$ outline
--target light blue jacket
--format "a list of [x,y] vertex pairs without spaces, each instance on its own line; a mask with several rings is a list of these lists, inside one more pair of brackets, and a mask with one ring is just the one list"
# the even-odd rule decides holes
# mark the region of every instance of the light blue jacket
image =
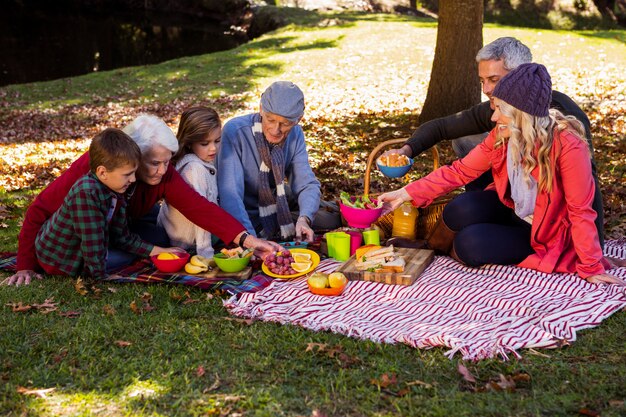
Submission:
[[[256,234],[262,229],[258,206],[258,196],[259,174],[261,161],[252,132],[254,113],[232,119],[223,126],[221,146],[217,160],[217,176],[220,206],[242,223],[250,233]],[[292,190],[286,194],[298,199],[299,214],[313,219],[319,208],[321,195],[320,188],[320,183],[316,178],[309,163],[303,131],[299,124],[292,128],[283,144],[285,167],[286,188]]]

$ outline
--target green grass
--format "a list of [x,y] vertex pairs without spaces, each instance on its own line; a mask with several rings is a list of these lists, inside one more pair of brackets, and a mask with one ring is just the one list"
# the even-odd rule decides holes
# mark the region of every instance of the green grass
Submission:
[[[205,293],[191,289],[136,285],[100,285],[101,293],[80,296],[69,278],[52,277],[25,287],[0,287],[0,416],[212,416],[241,414],[252,416],[311,416],[316,409],[324,416],[573,416],[584,410],[608,416],[626,415],[626,314],[619,312],[595,329],[582,331],[573,345],[556,350],[522,351],[523,359],[504,362],[497,359],[465,364],[479,382],[469,383],[456,371],[460,358],[447,359],[445,349],[417,350],[401,345],[386,345],[265,322],[244,323],[230,319],[219,297],[208,299]],[[295,23],[230,51],[54,81],[0,88],[5,107],[0,108],[0,122],[25,115],[35,116],[41,125],[21,132],[22,145],[0,145],[0,177],[18,177],[11,169],[71,160],[85,147],[90,134],[108,124],[120,125],[138,111],[158,111],[174,125],[180,109],[189,103],[202,102],[215,106],[225,118],[256,108],[261,90],[274,79],[292,79],[302,87],[308,100],[304,124],[312,160],[329,196],[346,187],[361,187],[366,157],[375,144],[388,138],[408,136],[416,127],[416,117],[425,96],[436,37],[434,22],[388,15],[318,14],[290,10]],[[516,36],[532,47],[536,59],[550,68],[556,88],[578,100],[593,117],[595,132],[603,132],[609,120],[623,124],[622,100],[626,84],[622,70],[626,65],[625,31],[561,32],[486,25],[484,33],[485,42],[504,35]],[[15,250],[22,213],[41,185],[34,177],[13,191],[0,191],[0,224],[0,250]],[[58,311],[15,313],[7,303],[40,304],[52,297],[58,304]],[[485,389],[490,381],[498,381],[501,375],[512,378],[527,374],[530,380],[519,380],[513,392]],[[137,316],[129,306],[150,292],[155,310]],[[55,120],[67,120],[80,133],[70,138],[47,127]],[[604,133],[597,137],[597,149],[619,148],[619,135]],[[609,185],[620,186],[622,163],[603,179]],[[395,373],[397,382],[384,388],[371,382]],[[18,393],[18,388],[55,390],[38,396]],[[310,343],[326,344],[326,350],[306,351]],[[428,172],[430,161],[425,159],[417,172]],[[76,318],[62,317],[58,312],[80,312]],[[385,182],[375,174],[375,186],[386,187]],[[47,157],[55,143],[60,153]],[[69,139],[76,141],[74,148],[63,144]],[[346,356],[329,354],[337,348]],[[132,343],[120,348],[115,341]]]

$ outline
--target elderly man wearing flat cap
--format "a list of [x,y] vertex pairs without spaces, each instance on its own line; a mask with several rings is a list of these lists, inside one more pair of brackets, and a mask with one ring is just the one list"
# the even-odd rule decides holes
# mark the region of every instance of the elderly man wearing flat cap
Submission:
[[251,234],[269,239],[289,240],[294,237],[298,240],[312,241],[314,236],[313,228],[329,229],[341,226],[339,214],[333,215],[324,210],[316,217],[320,204],[320,184],[310,167],[303,131],[298,124],[304,113],[304,97],[302,91],[293,82],[277,81],[270,85],[261,96],[259,112],[231,119],[224,125],[220,150],[217,160],[218,184],[220,205],[244,225]]

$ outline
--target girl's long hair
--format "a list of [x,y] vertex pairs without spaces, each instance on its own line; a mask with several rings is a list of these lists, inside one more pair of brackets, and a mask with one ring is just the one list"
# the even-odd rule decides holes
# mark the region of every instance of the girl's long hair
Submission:
[[202,106],[195,106],[187,109],[182,113],[177,134],[176,136],[179,144],[179,149],[172,158],[172,163],[176,163],[185,155],[192,152],[191,147],[192,143],[202,142],[215,128],[221,128],[221,121],[217,112],[210,108]]
[[[555,130],[559,132],[569,131],[581,140],[586,142],[584,138],[585,133],[582,123],[573,116],[566,116],[556,109],[550,109],[550,116],[543,117],[533,116],[518,109],[501,100],[496,99],[502,114],[509,117],[511,121],[508,126],[510,133],[508,140],[509,146],[512,150],[511,155],[514,164],[521,164],[524,178],[529,183],[532,170],[539,166],[539,189],[546,192],[552,192],[553,174],[553,164],[550,158],[550,154],[554,141]],[[506,139],[497,136],[496,147],[504,144]]]

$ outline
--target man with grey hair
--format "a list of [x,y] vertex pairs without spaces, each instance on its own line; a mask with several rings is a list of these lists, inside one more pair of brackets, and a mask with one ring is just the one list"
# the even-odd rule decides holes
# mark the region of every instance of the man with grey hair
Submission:
[[298,86],[289,81],[277,81],[270,85],[261,96],[259,112],[234,118],[224,125],[220,150],[217,159],[217,175],[220,205],[243,224],[250,233],[267,239],[288,240],[294,237],[310,242],[314,239],[314,229],[331,229],[341,226],[339,212],[332,213],[326,210],[320,210],[320,183],[316,178],[309,163],[304,134],[299,124],[304,112],[304,95]]
[[[479,144],[496,125],[491,119],[494,109],[492,94],[499,80],[521,64],[532,62],[532,54],[528,47],[514,37],[501,37],[486,45],[477,52],[478,72],[483,92],[489,100],[452,115],[432,120],[418,127],[409,140],[399,149],[392,149],[385,153],[399,153],[412,157],[417,155],[444,140],[452,140],[452,146],[458,157],[463,157]],[[596,169],[591,138],[590,122],[587,116],[571,98],[564,94],[553,90],[550,108],[556,108],[564,114],[573,116],[582,123],[591,153],[592,171],[595,183],[595,191],[593,207],[597,214],[595,223],[600,237],[600,243],[604,247],[603,218],[603,204]],[[464,187],[467,191],[483,189],[494,181],[490,171]]]

